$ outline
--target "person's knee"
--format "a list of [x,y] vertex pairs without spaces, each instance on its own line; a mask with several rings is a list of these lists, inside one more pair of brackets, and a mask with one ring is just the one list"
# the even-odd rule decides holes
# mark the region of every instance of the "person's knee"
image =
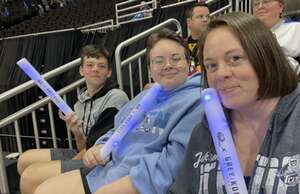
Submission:
[[36,174],[35,169],[31,164],[29,167],[25,169],[21,175],[20,180],[20,188],[21,192],[25,194],[30,193],[32,193],[34,190],[35,185],[36,185],[35,181],[36,177],[35,178]]
[[37,164],[33,164],[29,166],[23,171],[23,173],[21,175],[21,180],[20,178],[21,185],[32,185],[38,180],[40,175],[41,175],[41,170],[38,168],[40,168]]
[[49,162],[44,162],[36,163],[32,164],[26,168],[21,176],[21,179],[25,180],[25,182],[37,183],[38,184],[51,177],[56,176],[60,174],[60,165],[61,165],[60,161],[51,161]]
[[35,192],[31,193],[38,194],[55,194],[53,193],[60,194],[82,194],[84,193],[84,189],[81,178],[79,170],[74,170],[69,172],[61,174],[61,175],[50,178],[44,181],[36,188]]
[[35,163],[27,167],[23,172],[21,176],[20,183],[20,188],[23,194],[24,193],[28,193],[32,194],[39,185],[47,179],[60,174],[59,171],[61,170],[57,167],[61,164],[57,161],[55,162],[51,162]]
[[27,168],[32,162],[32,157],[31,157],[34,151],[32,150],[27,150],[27,151],[20,155],[20,156],[17,163],[17,169],[19,174],[22,175],[22,174],[26,167]]
[[55,189],[57,186],[55,179],[55,176],[54,178],[50,178],[44,181],[39,185],[37,187],[34,192],[34,194],[48,194],[57,193],[57,191]]
[[49,149],[30,149],[32,150],[28,150],[22,154],[20,156],[18,160],[17,167],[18,171],[20,175],[23,173],[26,168],[34,163],[41,162],[47,162],[51,160],[51,156],[50,151]]
[[50,181],[47,180],[45,181],[37,187],[34,193],[35,194],[48,194],[49,192],[49,183],[48,182]]

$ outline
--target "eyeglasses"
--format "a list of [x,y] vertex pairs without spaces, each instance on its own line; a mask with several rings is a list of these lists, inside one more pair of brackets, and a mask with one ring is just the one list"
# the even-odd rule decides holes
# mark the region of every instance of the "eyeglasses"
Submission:
[[274,1],[277,1],[275,0],[256,0],[258,1],[253,1],[253,6],[256,7],[260,5],[260,4],[264,5]]
[[167,59],[169,63],[169,64],[173,66],[175,66],[180,65],[180,61],[184,59],[185,59],[187,58],[178,54],[174,54],[176,55],[172,55],[171,57],[167,58],[160,56],[155,57],[151,60],[151,64],[153,64],[153,65],[161,67],[167,64]]

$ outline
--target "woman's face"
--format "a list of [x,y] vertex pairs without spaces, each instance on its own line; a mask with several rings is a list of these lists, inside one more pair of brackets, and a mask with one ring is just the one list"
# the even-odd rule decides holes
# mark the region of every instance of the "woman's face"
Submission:
[[161,85],[164,89],[170,90],[175,88],[182,84],[187,78],[189,70],[189,65],[186,58],[185,54],[184,49],[180,44],[172,40],[166,39],[161,39],[153,46],[149,53],[150,61],[150,72],[152,77],[154,81]]
[[206,69],[208,82],[209,86],[216,89],[225,107],[231,109],[242,109],[252,105],[256,100],[257,102],[259,83],[258,78],[249,60],[247,55],[241,45],[240,41],[228,27],[219,27],[209,32],[209,33],[205,41],[203,51],[203,62]]
[[270,28],[279,21],[280,18],[283,11],[283,4],[276,0],[253,0],[253,12],[255,16],[259,19],[269,28]]

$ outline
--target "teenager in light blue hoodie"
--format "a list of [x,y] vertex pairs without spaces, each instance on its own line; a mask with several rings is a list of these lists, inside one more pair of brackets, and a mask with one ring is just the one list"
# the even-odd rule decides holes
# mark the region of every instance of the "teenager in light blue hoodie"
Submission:
[[[84,157],[84,162],[86,166],[93,169],[88,173],[84,170],[79,170],[66,173],[53,179],[48,180],[38,187],[35,194],[62,193],[66,194],[93,193],[102,194],[106,193],[115,194],[134,194],[138,193],[147,194],[165,194],[173,181],[182,162],[191,133],[203,112],[200,103],[200,76],[196,74],[191,77],[187,76],[189,71],[188,56],[188,52],[181,38],[174,32],[168,29],[164,29],[151,35],[148,40],[147,49],[147,56],[151,75],[154,81],[159,84],[162,88],[157,100],[157,104],[153,106],[151,110],[147,112],[144,119],[131,133],[127,134],[117,149],[113,151],[109,160],[102,159],[99,155],[100,149],[113,133],[114,128],[104,136],[98,139],[95,145],[87,151]],[[118,128],[131,111],[141,100],[148,91],[144,91],[122,108],[115,118],[115,128]]]

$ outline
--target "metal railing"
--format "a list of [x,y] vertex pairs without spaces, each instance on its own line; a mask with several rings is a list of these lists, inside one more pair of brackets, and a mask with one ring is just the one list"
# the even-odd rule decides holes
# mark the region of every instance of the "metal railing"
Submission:
[[82,30],[86,30],[90,29],[99,28],[99,29],[103,27],[108,28],[114,25],[113,20],[114,19],[109,19],[107,20],[106,20],[92,24],[83,26],[82,27],[78,27],[77,29]]
[[48,34],[57,33],[64,32],[73,31],[76,29],[74,28],[67,28],[69,29],[56,30],[50,31],[40,32],[27,34],[14,36],[6,37],[0,39],[3,40],[13,39],[26,37],[37,36]]
[[[179,33],[182,33],[181,25],[180,24],[177,20],[173,19],[169,19],[164,22],[141,33],[119,44],[116,49],[115,54],[116,68],[118,83],[121,89],[124,89],[123,78],[122,73],[122,69],[124,66],[128,66],[129,77],[130,97],[133,98],[134,96],[133,84],[132,73],[132,63],[136,60],[138,65],[139,79],[139,86],[140,92],[143,88],[143,84],[142,79],[143,81],[142,72],[142,67],[141,60],[144,55],[145,55],[146,51],[146,49],[140,51],[128,58],[121,61],[121,53],[122,49],[128,46],[137,41],[146,37],[154,31],[166,26],[170,25],[171,23],[175,24],[177,28]],[[232,12],[233,8],[232,0],[229,0],[227,5],[226,5],[220,9],[210,14],[214,16],[222,14],[229,12]],[[181,2],[175,5],[183,4],[194,0],[189,0],[187,1]],[[151,82],[151,79],[149,73],[148,76],[148,81]],[[208,0],[207,3],[211,3],[215,0]],[[248,0],[239,0],[240,2],[245,1],[250,1]],[[168,5],[171,6],[173,5]]]
[[27,34],[14,36],[6,37],[0,39],[0,40],[4,40],[20,38],[26,37],[37,36],[48,34],[50,34],[64,32],[79,30],[86,32],[89,32],[89,30],[94,30],[92,29],[96,28],[99,30],[103,30],[103,32],[109,31],[105,29],[115,28],[113,27],[115,27],[113,23],[113,19],[108,19],[110,20],[107,20],[84,26],[76,28],[70,28],[66,29],[56,30],[41,32]]
[[4,162],[3,151],[2,153],[2,148],[1,137],[0,139],[0,193],[7,194],[9,194],[9,189],[7,179],[6,170]]
[[212,16],[216,16],[231,12],[232,12],[233,8],[232,0],[228,0],[228,4],[218,10],[215,11],[210,14]]
[[[129,0],[127,1],[121,2],[116,4],[115,6],[116,20],[116,25],[124,24],[129,22],[146,19],[152,18],[152,11],[157,8],[157,4],[156,0],[147,1],[146,0],[144,4],[141,4],[139,0]],[[137,14],[141,14],[141,17],[135,18],[133,17],[137,15]],[[145,9],[139,10],[139,8],[144,5]]]
[[[0,103],[1,103],[6,100],[31,88],[36,86],[34,82],[35,81],[30,80],[16,87],[5,92],[1,94],[0,95]],[[80,65],[80,58],[77,59],[72,61],[51,71],[42,75],[42,77],[46,80],[48,80],[69,70],[74,68],[75,67]]]
[[239,11],[251,14],[252,12],[252,0],[235,0],[235,11]]
[[[15,135],[17,144],[18,152],[21,153],[23,152],[20,132],[19,119],[23,118],[31,113],[31,118],[33,126],[34,136],[36,147],[40,149],[40,139],[38,131],[36,115],[36,110],[46,105],[48,106],[48,113],[50,122],[51,134],[52,143],[54,148],[57,148],[54,120],[52,105],[52,103],[49,97],[44,97],[36,102],[8,116],[0,121],[0,129],[12,125],[15,130]],[[36,86],[34,82],[31,80],[1,94],[0,95],[0,103],[4,102],[15,96]],[[79,66],[81,60],[79,58],[75,60],[68,63],[45,74],[41,76],[47,80],[70,70]],[[0,140],[0,185],[0,189],[1,193],[9,193],[7,180],[4,162],[1,143],[1,137]],[[84,77],[78,80],[59,90],[58,94],[63,96],[63,98],[66,102],[67,93],[76,89],[79,91],[79,87],[85,83]],[[69,130],[67,130],[69,148],[73,149],[72,144],[71,134]],[[2,134],[2,136],[6,134]]]
[[111,25],[107,26],[103,26],[94,28],[90,28],[85,30],[81,30],[82,33],[88,33],[93,32],[91,33],[95,32],[106,33],[110,31],[112,31],[120,27],[120,25]]
[[[178,34],[182,34],[181,24],[175,19],[170,19],[145,31],[119,44],[115,51],[115,59],[116,63],[117,79],[121,89],[125,88],[124,87],[122,75],[122,70],[125,66],[129,68],[130,96],[132,99],[134,95],[133,87],[132,68],[133,62],[137,62],[139,74],[139,90],[143,90],[143,81],[142,68],[147,64],[142,64],[142,58],[146,52],[146,48],[127,58],[122,61],[121,58],[121,53],[124,48],[142,39],[144,39],[153,32],[163,27],[170,25],[176,25]],[[31,114],[33,125],[34,137],[37,148],[41,147],[40,146],[37,123],[36,122],[36,114],[35,110],[47,104],[48,106],[50,121],[53,142],[53,146],[57,148],[55,131],[53,119],[53,114],[52,105],[49,98],[46,97],[28,106],[5,118],[0,121],[0,128],[10,125],[14,126],[16,135],[18,151],[22,153],[22,148],[20,132],[18,120],[26,115]],[[0,103],[14,96],[35,86],[34,81],[29,81],[0,95]],[[1,193],[9,193],[3,156],[1,144],[1,137],[0,140],[0,189]],[[78,66],[80,63],[80,59],[77,59],[60,67],[50,72],[43,75],[43,77],[47,80],[71,69]],[[251,0],[235,0],[235,11],[246,11],[247,13],[251,13]],[[59,90],[58,93],[63,96],[63,98],[66,102],[66,94],[75,88],[77,88],[84,83],[84,79],[81,79]],[[232,0],[229,0],[229,4],[217,11],[210,14],[212,15],[218,15],[224,13],[233,11]],[[69,147],[72,148],[72,143],[70,131],[67,129]],[[152,82],[149,73],[147,74],[148,82]],[[87,29],[86,31],[98,29],[94,28],[92,29]]]

